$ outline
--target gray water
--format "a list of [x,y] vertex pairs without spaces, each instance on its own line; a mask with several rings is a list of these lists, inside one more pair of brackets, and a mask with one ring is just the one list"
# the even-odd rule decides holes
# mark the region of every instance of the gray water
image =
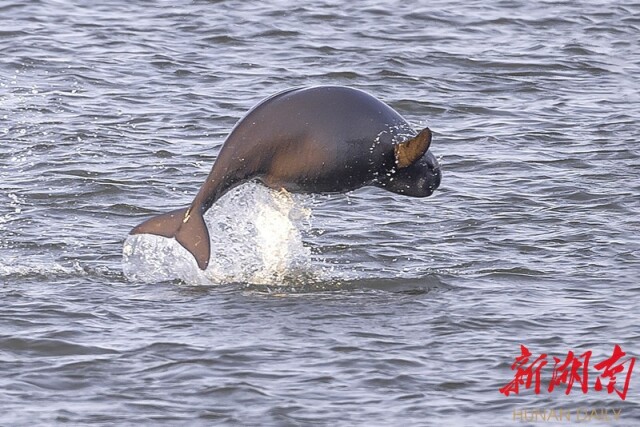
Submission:
[[[592,425],[636,425],[640,420],[639,373],[633,373],[626,400],[602,391],[547,392],[548,370],[540,395],[527,388],[507,397],[497,391],[513,379],[512,364],[524,343],[536,357],[543,353],[561,358],[591,350],[593,364],[611,355],[615,343],[631,356],[640,357],[638,314],[640,303],[640,153],[637,122],[640,118],[640,5],[631,1],[535,2],[521,0],[478,2],[393,2],[122,1],[2,0],[0,12],[0,425],[528,425],[513,414],[524,409],[622,409],[621,419]],[[200,187],[232,125],[256,102],[285,88],[323,84],[346,85],[365,90],[391,105],[417,128],[427,125],[435,132],[432,150],[443,164],[443,184],[433,197],[415,200],[367,187],[346,195],[286,196],[249,183],[226,197],[206,219],[218,238],[210,273],[202,275],[172,242],[152,238],[126,239],[131,228],[150,216],[187,205]],[[575,412],[570,422],[533,422],[537,425],[575,424]],[[599,374],[590,367],[590,385]]]

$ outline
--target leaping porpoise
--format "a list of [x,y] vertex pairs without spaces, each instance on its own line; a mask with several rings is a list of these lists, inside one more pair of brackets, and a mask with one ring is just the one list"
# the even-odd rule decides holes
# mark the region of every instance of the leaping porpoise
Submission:
[[254,107],[237,123],[228,136],[207,178],[189,207],[151,218],[134,228],[130,234],[149,233],[175,239],[194,256],[200,269],[207,269],[210,255],[210,240],[203,216],[212,205],[229,190],[247,181],[256,180],[273,189],[285,189],[291,192],[318,193],[340,193],[371,185],[396,193],[417,197],[428,197],[440,184],[441,174],[438,162],[429,149],[432,137],[431,131],[427,128],[416,134],[407,121],[388,105],[363,91],[341,86],[321,86],[317,87],[290,89],[271,96]]

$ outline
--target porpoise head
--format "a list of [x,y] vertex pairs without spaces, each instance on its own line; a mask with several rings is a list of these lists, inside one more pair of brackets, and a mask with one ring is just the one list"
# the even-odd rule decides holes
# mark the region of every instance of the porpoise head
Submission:
[[440,166],[436,158],[429,150],[433,133],[426,127],[417,136],[395,146],[396,164],[392,170],[377,180],[374,185],[398,194],[416,197],[428,197],[439,187],[441,180],[441,173]]
[[432,153],[428,151],[418,160],[409,166],[398,170],[376,184],[377,186],[398,194],[415,197],[425,197],[429,196],[439,187],[441,180],[441,171],[439,163]]

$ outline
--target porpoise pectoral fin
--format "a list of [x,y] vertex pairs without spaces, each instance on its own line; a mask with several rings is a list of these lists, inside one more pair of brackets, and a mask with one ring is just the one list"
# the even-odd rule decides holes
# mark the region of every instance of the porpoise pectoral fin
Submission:
[[200,269],[205,270],[208,266],[210,254],[210,249],[209,234],[203,217],[199,209],[186,208],[177,210],[151,218],[133,229],[129,234],[153,234],[169,238],[174,238],[186,249],[193,255]]
[[405,142],[395,145],[394,148],[396,163],[399,168],[406,168],[422,157],[427,151],[430,145],[432,138],[432,133],[429,128],[425,128],[415,137]]

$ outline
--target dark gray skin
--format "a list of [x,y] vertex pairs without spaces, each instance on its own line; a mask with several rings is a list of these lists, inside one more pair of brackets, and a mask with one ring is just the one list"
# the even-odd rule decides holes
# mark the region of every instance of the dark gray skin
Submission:
[[401,116],[389,106],[364,92],[350,88],[335,86],[323,86],[287,90],[264,100],[247,113],[235,126],[226,140],[206,180],[189,208],[175,211],[149,219],[132,230],[131,234],[149,233],[174,238],[193,254],[200,268],[206,269],[210,257],[209,238],[203,215],[218,199],[235,186],[251,180],[257,180],[271,188],[306,193],[341,193],[372,185],[400,194],[417,197],[430,196],[440,184],[441,174],[438,162],[428,149],[431,141],[431,132],[427,128],[417,134]]

